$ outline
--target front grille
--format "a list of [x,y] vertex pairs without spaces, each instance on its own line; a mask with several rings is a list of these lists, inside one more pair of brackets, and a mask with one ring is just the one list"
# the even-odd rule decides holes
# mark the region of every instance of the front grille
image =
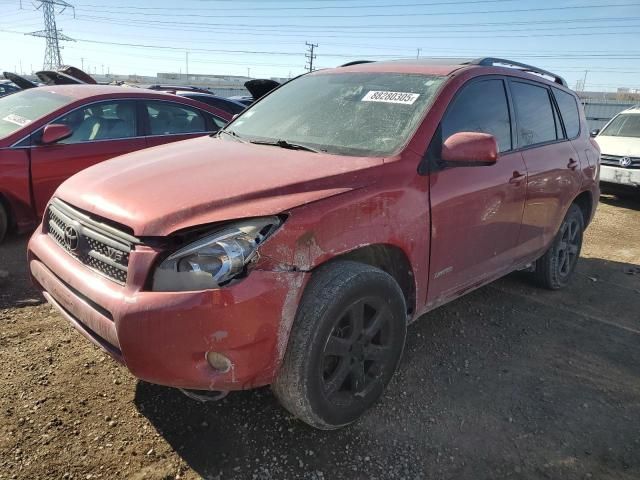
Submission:
[[49,234],[60,247],[83,264],[102,275],[124,286],[127,280],[129,259],[130,253],[138,241],[133,237],[110,226],[93,219],[87,215],[76,210],[58,199],[53,199],[47,210],[45,222]]
[[[601,165],[613,166],[622,168],[635,169],[640,169],[640,158],[636,157],[628,157],[611,155],[605,154],[601,154]],[[627,166],[622,166],[621,161],[624,158],[629,159],[631,163]]]

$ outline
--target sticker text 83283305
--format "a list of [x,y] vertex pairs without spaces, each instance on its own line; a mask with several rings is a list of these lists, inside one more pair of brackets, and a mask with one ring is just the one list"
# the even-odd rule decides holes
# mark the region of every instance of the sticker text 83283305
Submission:
[[362,99],[362,101],[375,102],[391,103],[411,105],[417,100],[420,94],[403,92],[383,91],[369,91]]

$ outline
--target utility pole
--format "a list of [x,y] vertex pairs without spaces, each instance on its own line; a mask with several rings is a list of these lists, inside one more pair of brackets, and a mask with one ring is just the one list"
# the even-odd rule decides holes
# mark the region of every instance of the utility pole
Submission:
[[60,51],[63,47],[60,46],[60,41],[74,41],[73,39],[63,34],[61,30],[57,29],[55,17],[56,15],[56,7],[60,7],[59,14],[63,13],[66,8],[70,8],[74,9],[74,6],[64,0],[33,0],[41,5],[36,8],[42,9],[44,21],[44,30],[34,32],[26,34],[32,36],[46,38],[46,46],[43,67],[44,70],[51,70],[59,68],[62,64],[62,60]]
[[417,48],[417,54],[416,59],[419,59],[420,57],[421,48]]
[[189,73],[189,52],[187,51],[185,52],[186,56],[186,75],[188,81]]
[[84,57],[81,57],[81,68],[84,72]]
[[308,48],[309,53],[305,54],[305,58],[309,59],[308,60],[306,67],[310,73],[314,70],[313,64],[316,57],[315,52],[314,54],[314,49],[318,47],[320,45],[307,42],[305,42],[305,44]]
[[247,70],[247,78],[251,79],[249,78],[251,78],[250,71],[250,67],[248,67]]
[[586,80],[588,72],[588,70],[585,70],[585,71],[582,84],[582,90],[583,92],[586,91]]

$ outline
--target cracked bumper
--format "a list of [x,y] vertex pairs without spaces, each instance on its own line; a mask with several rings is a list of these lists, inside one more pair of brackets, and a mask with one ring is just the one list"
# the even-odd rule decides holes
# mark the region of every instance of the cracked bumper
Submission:
[[640,169],[628,169],[611,166],[601,165],[600,172],[600,181],[635,187],[640,187]]
[[[129,267],[129,283],[123,287],[90,270],[60,248],[45,234],[38,229],[29,242],[29,263],[32,277],[47,299],[82,334],[128,368],[135,377],[154,383],[183,388],[213,390],[239,390],[270,384],[280,363],[301,292],[308,274],[301,272],[278,272],[255,270],[243,281],[222,289],[193,292],[145,292],[142,287],[157,255],[152,249],[142,246],[131,253]],[[205,354],[210,351],[221,353],[231,360],[232,368],[226,373],[217,372],[206,362]]]

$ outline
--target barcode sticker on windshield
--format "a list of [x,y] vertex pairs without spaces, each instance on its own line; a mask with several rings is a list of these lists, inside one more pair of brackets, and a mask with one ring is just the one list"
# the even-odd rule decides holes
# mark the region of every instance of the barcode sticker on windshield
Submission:
[[3,118],[3,120],[20,126],[24,126],[31,122],[32,121],[21,116],[13,114],[10,114]]
[[364,101],[390,103],[412,105],[418,98],[421,94],[387,91],[370,91],[361,100]]

